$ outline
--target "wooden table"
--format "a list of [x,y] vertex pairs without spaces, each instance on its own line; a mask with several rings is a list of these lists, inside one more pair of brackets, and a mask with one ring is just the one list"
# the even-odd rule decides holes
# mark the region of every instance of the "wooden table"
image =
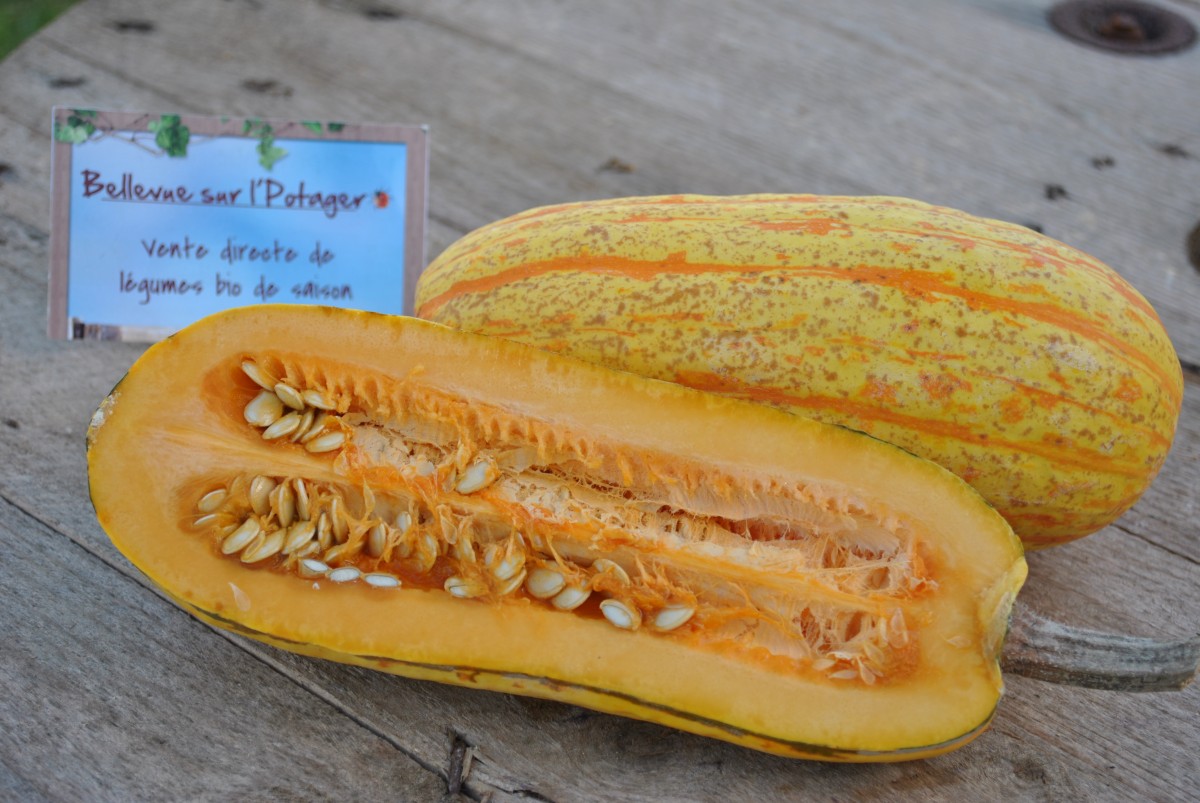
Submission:
[[[791,761],[563,705],[412,681],[297,657],[210,629],[174,607],[114,550],[95,521],[86,491],[83,433],[92,410],[143,349],[130,344],[48,341],[45,334],[50,109],[51,105],[430,124],[432,132],[430,255],[476,226],[535,205],[595,197],[690,191],[721,194],[767,191],[905,195],[1033,225],[1114,265],[1157,306],[1184,363],[1188,394],[1175,447],[1155,485],[1129,515],[1083,542],[1032,556],[1026,604],[1069,623],[1166,638],[1200,630],[1200,274],[1186,256],[1187,235],[1200,217],[1200,48],[1163,57],[1124,57],[1070,43],[1045,24],[1045,2],[1006,0],[596,2],[180,0],[91,0],[81,3],[0,64],[0,539],[0,799],[267,799],[716,800],[1185,800],[1200,791],[1200,688],[1153,696],[1090,691],[1013,677],[993,728],[973,744],[938,760],[853,767]],[[1200,24],[1200,3],[1171,1],[1168,5]]]

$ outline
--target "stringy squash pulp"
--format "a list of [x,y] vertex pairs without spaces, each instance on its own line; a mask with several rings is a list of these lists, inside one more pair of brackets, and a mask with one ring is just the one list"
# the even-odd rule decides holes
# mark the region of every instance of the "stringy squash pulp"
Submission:
[[99,520],[121,552],[184,607],[209,622],[290,650],[418,678],[543,697],[651,721],[785,755],[840,760],[883,760],[931,755],[962,745],[987,726],[1002,689],[997,661],[1011,605],[1026,573],[1020,543],[1002,518],[951,473],[881,442],[780,411],[613,371],[504,341],[462,333],[418,320],[315,307],[261,306],[214,315],[148,350],[95,414],[88,436],[90,489]]

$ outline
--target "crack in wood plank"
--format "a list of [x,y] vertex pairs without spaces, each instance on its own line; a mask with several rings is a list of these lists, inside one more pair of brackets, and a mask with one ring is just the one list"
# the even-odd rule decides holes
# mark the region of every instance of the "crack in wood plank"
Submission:
[[1200,561],[1193,557],[1156,541],[1141,533],[1118,521],[1112,524],[1111,526],[1123,533],[1146,543],[1151,546],[1159,549],[1171,555],[1195,566],[1200,566]]

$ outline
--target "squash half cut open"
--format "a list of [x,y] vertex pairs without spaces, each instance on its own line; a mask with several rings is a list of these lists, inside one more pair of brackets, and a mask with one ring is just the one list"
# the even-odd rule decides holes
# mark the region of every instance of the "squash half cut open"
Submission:
[[1011,607],[1026,571],[1021,545],[1004,520],[948,471],[866,436],[772,409],[608,370],[506,341],[463,333],[414,319],[290,305],[244,308],[213,316],[150,348],[97,410],[88,432],[89,489],[100,522],[122,553],[184,608],[211,623],[289,650],[413,677],[552,699],[650,721],[784,755],[846,761],[894,760],[938,754],[964,744],[987,726],[1002,691],[998,659]]

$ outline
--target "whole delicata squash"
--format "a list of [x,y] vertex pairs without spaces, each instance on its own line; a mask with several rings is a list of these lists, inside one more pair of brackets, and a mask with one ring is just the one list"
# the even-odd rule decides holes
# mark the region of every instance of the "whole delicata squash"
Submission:
[[508,341],[464,333],[420,320],[317,307],[263,306],[217,314],[150,348],[95,413],[88,435],[89,488],[99,520],[118,548],[181,606],[208,622],[289,650],[413,677],[553,699],[662,724],[789,756],[854,761],[914,758],[950,750],[974,738],[991,719],[1002,689],[998,658],[1015,596],[1027,572],[1020,542],[1003,519],[967,485],[944,469],[872,438],[770,408],[603,368]]
[[808,417],[861,430],[940,464],[967,480],[1004,515],[1029,548],[1047,547],[1087,535],[1114,521],[1137,501],[1163,465],[1174,435],[1183,395],[1182,368],[1153,307],[1114,270],[1088,255],[1024,227],[901,198],[770,195],[715,197],[690,195],[599,200],[534,209],[479,228],[446,249],[421,276],[416,299],[419,316],[466,330],[506,337],[615,368],[788,409]]

